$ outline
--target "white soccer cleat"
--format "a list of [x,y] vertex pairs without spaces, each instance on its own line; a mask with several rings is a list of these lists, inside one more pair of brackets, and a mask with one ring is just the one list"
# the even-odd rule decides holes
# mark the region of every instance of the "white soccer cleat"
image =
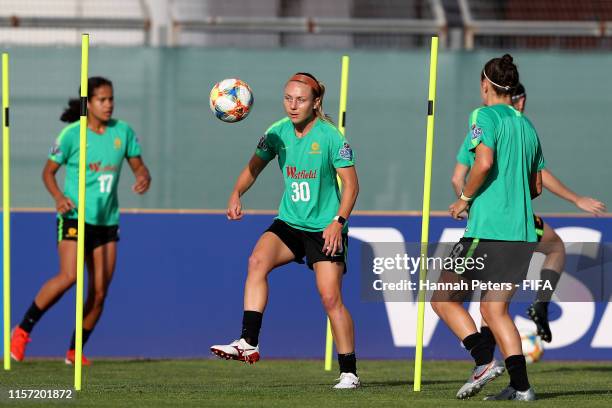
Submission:
[[528,390],[524,391],[519,391],[515,389],[511,386],[509,386],[502,390],[499,394],[486,397],[484,400],[503,400],[526,401],[534,401],[537,399],[533,388],[529,388]]
[[473,396],[480,392],[484,386],[504,373],[505,369],[504,365],[494,359],[488,364],[475,367],[470,377],[464,385],[459,390],[455,396],[459,399],[465,399]]
[[355,374],[351,373],[341,373],[339,379],[338,377],[339,382],[332,388],[337,389],[355,389],[360,387],[360,379]]
[[259,349],[258,345],[254,347],[248,344],[243,338],[234,341],[228,345],[214,345],[210,348],[212,353],[223,359],[242,361],[251,364],[256,363],[260,358]]

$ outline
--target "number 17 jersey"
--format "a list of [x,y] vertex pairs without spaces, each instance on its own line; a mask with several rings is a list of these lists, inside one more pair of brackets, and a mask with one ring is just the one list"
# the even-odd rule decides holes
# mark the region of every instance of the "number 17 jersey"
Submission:
[[265,161],[269,161],[276,157],[284,179],[285,187],[277,218],[296,228],[307,231],[322,231],[331,223],[339,208],[341,196],[335,169],[354,166],[354,159],[352,150],[344,137],[334,125],[318,118],[308,133],[299,139],[296,135],[294,126],[289,118],[284,118],[271,126],[260,140],[256,150],[256,155]]
[[[119,221],[119,207],[117,191],[122,165],[124,159],[139,156],[141,152],[140,146],[131,127],[126,122],[112,119],[108,123],[104,134],[98,134],[87,128],[86,192],[85,222],[92,225],[101,225],[106,226],[117,225]],[[78,184],[80,140],[80,122],[74,122],[63,129],[49,155],[49,159],[66,167],[64,193],[79,209],[78,196]],[[65,218],[77,219],[78,213],[74,210],[64,215]]]

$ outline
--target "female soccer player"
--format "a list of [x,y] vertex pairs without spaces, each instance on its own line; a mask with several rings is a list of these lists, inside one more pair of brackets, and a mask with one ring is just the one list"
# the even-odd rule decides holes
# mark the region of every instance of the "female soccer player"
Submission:
[[[536,325],[538,333],[543,341],[549,342],[553,339],[548,320],[548,307],[553,293],[557,285],[565,263],[565,248],[561,239],[551,227],[540,217],[534,215],[534,219],[538,240],[540,244],[535,251],[543,253],[546,257],[541,270],[541,279],[551,282],[552,289],[540,289],[536,297],[536,301],[531,304],[528,309],[528,314]],[[596,216],[603,214],[606,210],[605,203],[590,197],[578,195],[567,187],[546,168],[542,168],[542,182],[544,187],[556,195],[575,205],[580,209]],[[473,163],[469,150],[463,143],[457,154],[457,162],[452,179],[453,188],[459,198],[465,183],[465,177]],[[518,86],[513,92],[512,103],[515,108],[523,114],[526,103],[526,92],[524,87],[520,82]],[[491,347],[495,348],[495,339],[486,325],[481,328],[481,332],[491,341]]]
[[[535,250],[546,255],[540,274],[542,279],[551,282],[552,289],[540,289],[534,302],[527,308],[527,313],[536,325],[539,336],[546,342],[552,342],[552,334],[548,321],[548,305],[559,280],[565,264],[565,247],[561,238],[542,218],[534,215],[534,221],[539,242],[542,243]],[[550,170],[542,168],[542,183],[545,188],[554,194],[573,204],[581,210],[597,216],[603,214],[606,210],[606,204],[594,198],[578,195],[562,183]],[[465,181],[465,177],[473,163],[468,149],[463,143],[457,154],[457,164],[453,173],[452,181],[457,197],[461,195]],[[527,100],[527,94],[523,85],[519,83],[512,95],[512,104],[517,111],[524,113]],[[480,331],[491,341],[491,347],[495,348],[495,339],[488,327],[484,325]]]
[[[136,194],[144,194],[149,188],[151,180],[150,174],[141,157],[141,149],[134,132],[126,122],[112,118],[114,103],[112,82],[99,76],[88,79],[88,95],[87,110],[88,130],[86,183],[85,238],[85,259],[89,276],[87,298],[84,308],[82,340],[86,343],[102,313],[105,299],[115,268],[119,213],[117,188],[123,160],[126,159],[136,179],[132,189]],[[71,123],[61,131],[44,167],[42,177],[45,186],[55,201],[57,212],[57,243],[60,265],[59,272],[42,286],[20,324],[14,328],[11,340],[11,355],[17,362],[24,359],[26,346],[30,341],[30,333],[45,312],[54,305],[76,281],[77,238],[79,233],[77,226],[78,196],[78,173],[80,128],[79,124],[80,110],[80,99],[70,99],[68,107],[61,116],[61,121]],[[64,361],[69,365],[75,362],[75,336],[74,332]],[[65,188],[63,193],[57,184],[56,173],[62,165],[66,166]],[[89,366],[90,361],[83,356],[82,363]]]
[[[552,289],[540,289],[536,297],[536,301],[531,304],[528,309],[528,314],[536,325],[538,334],[546,342],[552,341],[552,333],[549,326],[548,317],[548,307],[553,293],[560,278],[565,262],[565,247],[561,239],[552,228],[539,217],[534,215],[539,239],[541,243],[536,251],[544,253],[546,257],[541,272],[541,279],[551,282]],[[578,195],[567,187],[548,169],[544,168],[542,172],[542,178],[543,186],[554,194],[575,205],[580,209],[596,216],[605,213],[606,207],[604,203],[594,198]],[[526,102],[526,91],[523,85],[519,84],[512,98],[512,103],[517,110],[524,113]]]
[[[512,90],[519,84],[519,74],[511,56],[507,54],[500,58],[494,58],[487,63],[481,73],[481,94],[485,107],[477,109],[470,115],[470,129],[464,142],[473,156],[473,163],[460,198],[448,208],[452,217],[459,219],[470,203],[468,223],[464,236],[453,249],[453,257],[484,259],[484,269],[473,268],[460,274],[450,271],[442,271],[440,283],[458,283],[468,279],[489,285],[482,293],[480,311],[500,346],[510,377],[510,385],[492,399],[519,400],[534,400],[535,394],[528,381],[525,358],[522,353],[520,336],[508,312],[508,303],[515,290],[514,284],[525,277],[536,239],[531,200],[541,193],[541,172],[544,162],[537,133],[529,120],[511,105]],[[503,373],[504,367],[493,359],[493,355],[484,336],[478,331],[472,318],[462,305],[466,293],[458,290],[449,292],[437,291],[432,298],[432,307],[469,350],[476,364],[471,376],[457,394],[458,399],[468,398],[479,392],[483,386]]]
[[[268,298],[268,274],[275,268],[293,261],[307,264],[314,272],[322,303],[331,322],[341,372],[339,382],[334,388],[352,389],[361,385],[356,370],[353,321],[342,300],[341,291],[342,277],[346,270],[347,222],[358,195],[358,182],[352,150],[342,135],[323,112],[324,86],[310,73],[297,73],[288,80],[284,90],[284,106],[287,116],[272,125],[259,142],[255,153],[239,176],[228,202],[227,217],[231,220],[240,220],[243,216],[240,198],[253,184],[260,173],[271,160],[276,156],[285,182],[285,189],[280,205],[278,216],[256,244],[250,257],[244,295],[244,309],[241,338],[227,345],[213,345],[210,350],[219,357],[253,363],[259,360],[259,335],[263,314]],[[336,180],[338,175],[342,183],[342,193]]]

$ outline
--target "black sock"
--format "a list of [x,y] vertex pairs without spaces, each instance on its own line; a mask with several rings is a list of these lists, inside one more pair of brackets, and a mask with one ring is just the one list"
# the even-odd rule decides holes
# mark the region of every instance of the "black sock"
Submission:
[[340,373],[351,373],[357,376],[356,369],[356,360],[355,351],[350,353],[342,354],[338,353],[338,360],[340,369]]
[[23,330],[29,333],[32,331],[35,325],[46,311],[41,309],[33,301],[31,305],[26,312],[21,323],[19,325]]
[[496,345],[496,341],[494,336],[492,332],[488,326],[482,326],[480,332],[483,337],[485,340],[489,349],[491,350],[491,354],[494,355],[494,353]]
[[510,376],[510,385],[518,391],[527,391],[530,387],[527,374],[526,363],[525,357],[522,355],[513,355],[506,358],[505,363],[508,372]]
[[542,269],[541,272],[541,278],[544,282],[549,281],[553,289],[547,288],[540,288],[537,294],[536,298],[538,302],[550,302],[554,291],[556,288],[560,278],[561,274],[555,270],[549,269]]
[[466,337],[462,342],[465,347],[470,353],[474,359],[477,366],[484,365],[490,363],[493,359],[493,355],[488,343],[484,336],[481,333],[477,332]]
[[[84,329],[82,331],[82,346],[84,347],[94,329],[90,330]],[[75,337],[75,331],[72,335],[70,346],[69,350],[75,350],[75,342],[76,344]]]
[[250,345],[254,347],[258,345],[258,338],[260,331],[262,323],[263,314],[261,312],[253,311],[244,311],[243,316],[241,337]]

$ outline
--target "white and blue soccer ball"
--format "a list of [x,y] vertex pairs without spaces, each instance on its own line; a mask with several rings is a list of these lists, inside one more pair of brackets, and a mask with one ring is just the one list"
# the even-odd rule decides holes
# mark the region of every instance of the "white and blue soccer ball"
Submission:
[[520,332],[521,338],[522,347],[522,351],[527,363],[534,363],[540,360],[544,354],[544,350],[541,338],[536,332]]
[[246,118],[250,112],[253,104],[254,99],[252,91],[247,83],[237,78],[229,78],[218,82],[212,89],[210,93],[210,108],[217,118],[225,122],[231,123],[240,121]]

